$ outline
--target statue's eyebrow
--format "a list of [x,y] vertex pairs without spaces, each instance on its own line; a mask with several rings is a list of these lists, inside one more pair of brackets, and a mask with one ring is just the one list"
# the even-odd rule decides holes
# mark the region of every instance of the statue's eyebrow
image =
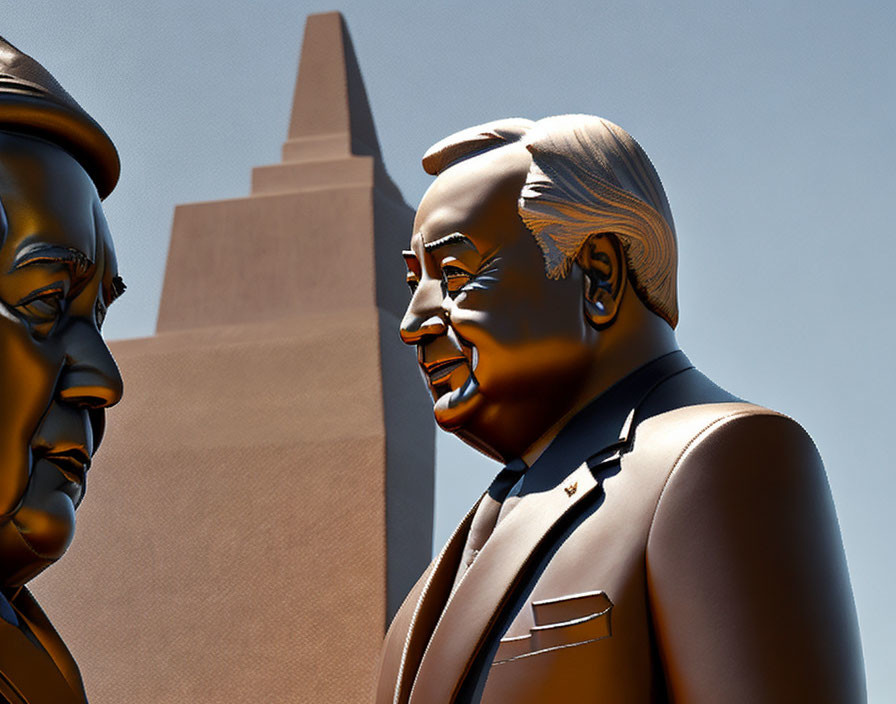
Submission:
[[33,244],[25,247],[18,253],[12,267],[8,273],[36,264],[55,263],[67,263],[74,264],[75,275],[81,275],[93,266],[94,262],[78,249],[44,244]]
[[429,243],[423,243],[424,251],[429,252],[441,247],[453,244],[462,244],[471,247],[475,249],[475,246],[469,238],[462,234],[456,232]]

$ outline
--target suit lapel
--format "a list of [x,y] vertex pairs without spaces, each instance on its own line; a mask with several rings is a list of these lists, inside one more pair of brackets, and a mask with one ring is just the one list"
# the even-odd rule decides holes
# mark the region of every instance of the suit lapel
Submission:
[[[17,627],[0,618],[0,690],[5,698],[15,702],[52,702],[60,704],[74,702],[84,702],[83,690],[77,691],[67,680],[57,664],[49,654],[33,642]],[[34,632],[33,622],[28,621]],[[40,636],[46,634],[35,634],[42,640]]]
[[423,655],[452,587],[472,518],[479,504],[478,500],[457,528],[441,552],[421,578],[400,608],[386,637],[381,663],[380,676],[377,691],[376,704],[406,704]]
[[[526,494],[498,526],[447,602],[423,654],[409,700],[410,704],[451,703],[469,668],[513,588],[520,581],[533,554],[559,520],[570,510],[588,497],[599,484],[584,462],[562,481],[545,491]],[[395,698],[396,703],[406,700]]]
[[[386,653],[384,663],[391,668],[386,680],[393,690],[381,680],[376,704],[448,704],[453,701],[469,669],[515,586],[520,582],[539,547],[554,538],[552,528],[573,508],[594,495],[599,484],[584,458],[592,458],[627,445],[634,421],[634,408],[663,381],[692,366],[679,350],[649,363],[609,389],[573,419],[526,474],[520,500],[496,528],[452,595],[451,588],[476,506],[470,511],[438,558],[423,587],[412,616],[403,621],[410,624],[406,636],[403,626],[390,636],[386,650],[404,647],[400,657]],[[402,608],[414,609],[414,603]],[[595,448],[605,448],[594,455]]]
[[55,664],[60,673],[70,686],[77,700],[86,701],[83,682],[77,664],[66,646],[35,599],[27,588],[23,587],[13,602],[16,608],[25,619],[33,633],[38,639]]

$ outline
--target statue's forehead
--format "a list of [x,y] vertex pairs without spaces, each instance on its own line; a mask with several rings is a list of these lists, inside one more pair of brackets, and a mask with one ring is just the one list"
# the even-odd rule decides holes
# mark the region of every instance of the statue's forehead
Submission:
[[497,201],[501,201],[504,209],[513,208],[529,168],[531,157],[523,146],[515,144],[487,151],[463,160],[449,167],[440,174],[426,192],[418,208],[413,231],[422,235],[424,243],[429,243],[453,232],[469,232],[494,213]]
[[9,230],[2,248],[29,246],[39,241],[79,250],[91,259],[95,257],[98,239],[107,238],[106,227],[95,186],[87,173],[75,159],[62,149],[42,140],[5,133],[0,135],[0,198],[6,214]]

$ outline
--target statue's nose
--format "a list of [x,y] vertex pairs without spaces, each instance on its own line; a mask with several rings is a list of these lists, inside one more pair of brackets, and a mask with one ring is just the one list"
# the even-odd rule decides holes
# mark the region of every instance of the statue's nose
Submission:
[[115,405],[121,398],[123,391],[123,382],[117,366],[109,350],[98,331],[85,320],[73,323],[67,335],[66,356],[66,364],[60,377],[58,396],[65,403],[93,409],[105,408]]
[[401,338],[406,344],[413,345],[418,344],[426,338],[445,334],[447,326],[442,305],[441,291],[437,281],[423,281],[418,286],[410,302],[400,327]]
[[407,313],[402,322],[400,332],[402,340],[407,344],[412,345],[416,345],[427,337],[437,336],[445,333],[447,327],[444,321],[440,316],[436,315],[424,319],[419,316],[413,316]]

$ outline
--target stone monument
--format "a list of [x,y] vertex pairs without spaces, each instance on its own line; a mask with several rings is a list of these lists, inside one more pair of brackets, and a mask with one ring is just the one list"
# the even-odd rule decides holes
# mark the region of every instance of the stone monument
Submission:
[[331,12],[308,18],[283,162],[254,169],[249,197],[179,206],[176,210],[156,336],[112,343],[127,389],[128,402],[110,415],[107,438],[93,472],[90,498],[81,509],[79,537],[67,561],[38,581],[36,591],[81,666],[88,696],[93,704],[246,701],[360,702],[371,697],[378,649],[390,618],[431,555],[434,431],[424,392],[406,379],[415,373],[413,357],[396,334],[406,292],[394,282],[404,274],[400,253],[414,215],[386,173],[356,58],[342,16]]

